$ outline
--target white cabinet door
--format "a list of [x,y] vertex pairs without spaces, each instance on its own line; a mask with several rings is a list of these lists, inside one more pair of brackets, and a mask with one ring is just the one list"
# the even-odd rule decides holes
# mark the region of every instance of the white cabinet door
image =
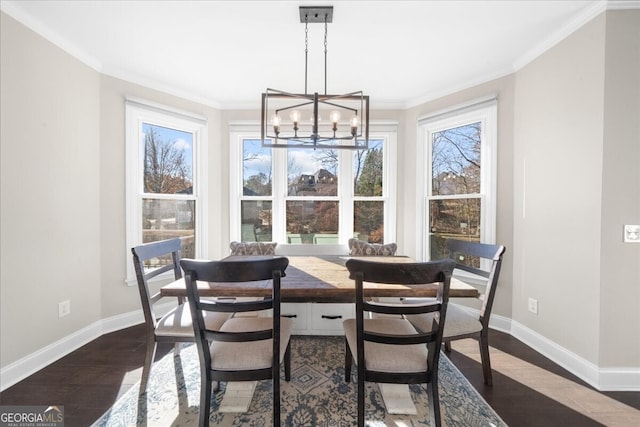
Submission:
[[344,335],[343,322],[346,319],[355,317],[355,309],[354,304],[333,304],[311,303],[311,325],[312,333],[316,335]]
[[292,334],[305,335],[310,334],[309,309],[309,303],[281,303],[281,316],[293,319],[293,325]]

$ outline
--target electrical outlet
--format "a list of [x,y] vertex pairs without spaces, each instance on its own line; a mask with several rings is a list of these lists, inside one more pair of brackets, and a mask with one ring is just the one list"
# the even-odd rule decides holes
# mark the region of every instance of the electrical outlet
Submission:
[[624,234],[623,241],[626,243],[640,243],[640,225],[624,225]]
[[528,301],[528,308],[529,312],[530,312],[537,315],[538,313],[538,302],[537,300],[533,298],[529,298]]
[[70,308],[70,300],[66,300],[64,301],[63,301],[58,304],[59,312],[59,318],[65,317],[65,316],[69,315],[71,311]]

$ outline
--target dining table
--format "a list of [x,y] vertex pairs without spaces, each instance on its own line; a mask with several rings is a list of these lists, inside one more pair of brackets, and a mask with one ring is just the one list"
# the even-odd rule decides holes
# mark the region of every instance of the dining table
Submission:
[[[346,267],[346,260],[357,257],[338,255],[318,255],[314,256],[286,255],[290,262],[281,281],[281,302],[318,303],[355,303],[355,281],[349,277],[349,272]],[[268,297],[272,295],[271,280],[250,282],[216,283],[197,281],[200,297],[222,297],[245,298]],[[396,285],[364,282],[364,296],[375,298],[424,298],[436,296],[438,283],[407,285]],[[218,410],[222,412],[247,412],[256,386],[255,382],[229,382]],[[416,414],[416,409],[411,398],[408,385],[402,384],[383,384],[380,389],[387,411],[394,414]],[[449,297],[475,298],[479,296],[478,289],[453,277],[451,277]],[[186,285],[182,278],[159,288],[161,296],[186,298]],[[416,262],[409,256],[367,256],[356,258],[393,263],[409,263]],[[270,258],[278,255],[256,256],[234,255],[225,257],[222,261]]]
[[[346,260],[356,257],[335,255],[301,256],[286,256],[289,260],[289,264],[281,281],[281,301],[289,302],[351,303],[355,301],[355,281],[350,279],[346,264]],[[227,283],[212,283],[197,281],[199,294],[204,297],[264,297],[272,295],[270,281]],[[436,296],[437,284],[395,285],[365,282],[364,291],[365,296],[372,297],[420,298]],[[476,288],[453,277],[450,286],[449,297],[477,298],[480,294]],[[186,290],[184,279],[179,279],[160,288],[161,296],[186,297]],[[359,258],[376,261],[399,263],[408,263],[415,262],[412,258],[404,256],[368,256]],[[224,261],[255,259],[274,256],[244,256],[236,255],[225,257]]]

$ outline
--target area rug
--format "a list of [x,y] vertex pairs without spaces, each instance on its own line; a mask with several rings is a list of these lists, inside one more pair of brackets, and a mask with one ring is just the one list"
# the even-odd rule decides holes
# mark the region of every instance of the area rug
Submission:
[[[281,379],[281,418],[283,426],[319,426],[344,427],[356,425],[356,382],[344,382],[344,342],[342,337],[315,337],[294,336],[292,340],[292,377],[289,383]],[[138,386],[134,386],[117,401],[93,426],[100,427],[123,426],[196,426],[198,421],[200,381],[197,351],[193,344],[182,349],[178,357],[170,353],[154,365],[145,397],[138,399]],[[448,427],[507,426],[444,355],[440,359],[439,384],[443,424]],[[377,384],[366,383],[366,425],[371,427],[428,426],[426,385],[410,385],[410,392],[418,411],[417,415],[391,415],[387,413]],[[226,386],[222,382],[220,392],[212,395],[210,426],[271,426],[271,381],[259,381],[248,413],[217,413]]]

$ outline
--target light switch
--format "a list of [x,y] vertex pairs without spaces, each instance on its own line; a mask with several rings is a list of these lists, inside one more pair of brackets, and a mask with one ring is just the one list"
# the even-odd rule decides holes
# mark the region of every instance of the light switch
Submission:
[[624,225],[624,237],[623,241],[626,243],[640,243],[640,225]]

